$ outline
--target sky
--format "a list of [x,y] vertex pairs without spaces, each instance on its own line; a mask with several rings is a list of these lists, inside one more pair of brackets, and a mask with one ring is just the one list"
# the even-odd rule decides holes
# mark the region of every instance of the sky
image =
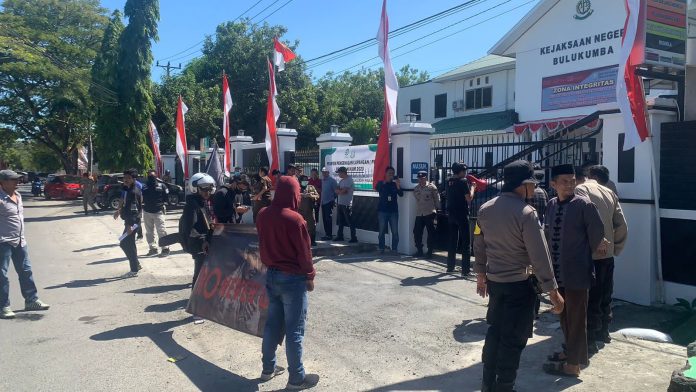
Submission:
[[[375,37],[378,29],[382,0],[277,0],[198,0],[194,1],[176,0],[160,0],[159,41],[153,44],[154,59],[164,63],[171,61],[172,65],[185,64],[200,53],[198,42],[213,34],[218,24],[235,19],[257,2],[259,3],[243,16],[255,17],[251,22],[256,22],[268,16],[264,21],[272,25],[285,25],[289,30],[282,39],[290,42],[299,41],[296,53],[307,60],[362,41]],[[392,62],[396,70],[407,64],[417,69],[427,71],[433,77],[486,55],[488,50],[516,24],[540,0],[477,0],[473,6],[390,40]],[[467,0],[388,0],[390,31],[463,3]],[[362,67],[378,68],[382,66],[377,57],[376,45],[342,58],[310,68],[313,78],[319,78],[329,71],[358,70]],[[102,5],[109,10],[122,9],[126,0],[102,0]],[[153,66],[153,79],[158,82],[164,73],[164,69]],[[418,48],[433,41],[429,46]]]

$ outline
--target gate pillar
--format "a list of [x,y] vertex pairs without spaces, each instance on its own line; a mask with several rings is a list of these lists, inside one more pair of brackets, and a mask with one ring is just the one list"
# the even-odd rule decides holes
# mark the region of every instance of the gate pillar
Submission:
[[[353,139],[351,135],[347,133],[338,132],[338,127],[332,126],[331,131],[320,135],[316,140],[319,147],[320,158],[319,159],[320,172],[325,164],[326,151],[330,150],[331,148],[342,147],[346,147],[351,145]],[[317,223],[317,231],[326,234],[323,223],[323,219],[321,217]],[[332,224],[334,227],[333,233],[336,233],[336,213],[333,213]],[[321,172],[319,177],[322,177]]]
[[231,152],[232,156],[231,155],[232,168],[237,167],[243,168],[245,163],[243,161],[243,151],[244,147],[253,143],[253,138],[249,136],[245,136],[243,130],[238,130],[238,135],[230,137]]

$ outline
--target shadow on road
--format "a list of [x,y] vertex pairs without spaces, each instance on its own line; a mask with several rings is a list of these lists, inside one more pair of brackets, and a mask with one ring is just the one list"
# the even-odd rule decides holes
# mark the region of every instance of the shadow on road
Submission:
[[156,312],[161,313],[172,312],[178,310],[184,309],[188,303],[188,299],[184,299],[169,303],[159,304],[155,304],[147,306],[144,310],[144,312]]
[[196,355],[175,341],[171,329],[189,323],[192,319],[186,319],[171,321],[155,324],[150,323],[125,326],[91,336],[90,340],[101,341],[108,341],[144,337],[150,338],[165,355],[164,358],[174,358],[178,359],[174,364],[198,389],[205,392],[222,391],[258,391],[258,380],[251,380],[232,373]]
[[129,278],[124,276],[118,276],[120,277],[107,278],[103,278],[83,280],[76,280],[58,285],[50,286],[43,288],[46,289],[69,288],[76,288],[93,287],[102,284],[125,279]]
[[97,265],[114,263],[126,261],[129,260],[125,257],[118,257],[104,260],[100,260],[88,263],[87,265]]
[[177,291],[190,288],[190,283],[186,283],[184,284],[177,284],[157,286],[145,287],[137,289],[126,291],[126,293],[143,294],[159,294],[173,291]]
[[82,252],[96,250],[110,248],[120,246],[116,243],[112,243],[110,244],[106,244],[93,246],[91,247],[74,250],[72,251],[76,253]]
[[461,324],[457,325],[453,331],[453,336],[456,341],[462,343],[468,343],[481,341],[485,340],[486,332],[487,334],[488,324],[484,318],[476,318],[478,319],[467,320],[463,320]]
[[25,217],[24,221],[26,222],[24,223],[39,222],[49,222],[61,220],[72,219],[81,217],[81,215],[64,215],[62,216],[56,216],[34,217]]
[[438,284],[438,283],[453,280],[460,280],[461,278],[454,274],[448,273],[440,273],[436,275],[420,277],[419,278],[409,277],[402,279],[401,286],[430,286]]

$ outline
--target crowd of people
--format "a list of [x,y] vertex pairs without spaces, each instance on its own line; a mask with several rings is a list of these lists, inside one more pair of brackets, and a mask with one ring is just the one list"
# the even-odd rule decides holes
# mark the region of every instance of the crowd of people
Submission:
[[[475,272],[477,294],[489,298],[487,321],[489,325],[483,350],[483,391],[513,391],[520,356],[531,333],[541,294],[548,293],[553,313],[559,314],[564,338],[561,350],[550,355],[542,370],[556,376],[577,377],[602,344],[610,343],[611,302],[613,286],[614,256],[621,252],[627,239],[627,227],[616,192],[612,189],[607,168],[597,165],[574,168],[571,164],[552,167],[550,184],[556,196],[552,198],[538,185],[544,176],[527,161],[516,161],[504,167],[501,193],[477,210],[473,247],[475,262],[470,261],[469,209],[478,183],[467,180],[467,166],[459,161],[452,165],[446,193],[449,238],[447,272],[454,272],[457,253],[462,253],[462,276]],[[302,389],[316,385],[319,376],[306,374],[302,363],[302,349],[309,292],[315,288],[311,246],[316,245],[316,223],[322,215],[326,241],[345,241],[344,228],[350,229],[350,242],[358,242],[352,208],[355,183],[345,167],[337,168],[338,182],[326,168],[311,171],[308,177],[298,165],[289,165],[284,175],[262,167],[252,180],[237,167],[227,183],[218,187],[214,178],[202,172],[190,177],[191,190],[179,222],[178,241],[194,260],[193,285],[205,261],[214,227],[218,224],[254,223],[257,227],[261,260],[268,268],[269,316],[262,343],[263,380],[269,380],[286,370],[276,365],[276,348],[285,339],[289,370],[288,389]],[[154,171],[148,172],[144,185],[138,181],[136,170],[124,171],[121,207],[114,212],[114,219],[121,218],[125,226],[119,243],[130,263],[129,276],[137,276],[140,268],[135,239],[144,223],[150,256],[158,255],[157,233],[162,257],[170,253],[162,239],[168,237],[164,225],[167,188],[158,181]],[[9,170],[0,171],[0,257],[2,270],[0,295],[1,319],[15,316],[9,306],[8,261],[13,260],[28,310],[47,310],[49,306],[38,299],[25,244],[21,194],[16,192],[19,175]],[[419,172],[413,194],[417,211],[413,234],[418,256],[433,257],[437,211],[442,208],[439,189],[428,181],[428,172]],[[379,224],[378,247],[385,253],[387,227],[391,231],[391,252],[398,248],[399,199],[405,196],[393,167],[388,167],[376,187],[379,196],[377,215]],[[87,175],[82,189],[92,190],[95,180]],[[338,228],[335,237],[332,232],[334,212]],[[85,197],[85,214],[91,205],[91,198]],[[424,248],[423,234],[426,229],[429,234]]]

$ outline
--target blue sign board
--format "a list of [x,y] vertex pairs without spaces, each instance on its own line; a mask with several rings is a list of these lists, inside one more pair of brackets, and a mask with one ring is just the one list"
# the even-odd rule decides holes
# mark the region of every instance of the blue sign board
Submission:
[[412,162],[411,165],[411,183],[415,184],[418,183],[417,172],[424,171],[428,172],[429,168],[429,164],[426,162]]

